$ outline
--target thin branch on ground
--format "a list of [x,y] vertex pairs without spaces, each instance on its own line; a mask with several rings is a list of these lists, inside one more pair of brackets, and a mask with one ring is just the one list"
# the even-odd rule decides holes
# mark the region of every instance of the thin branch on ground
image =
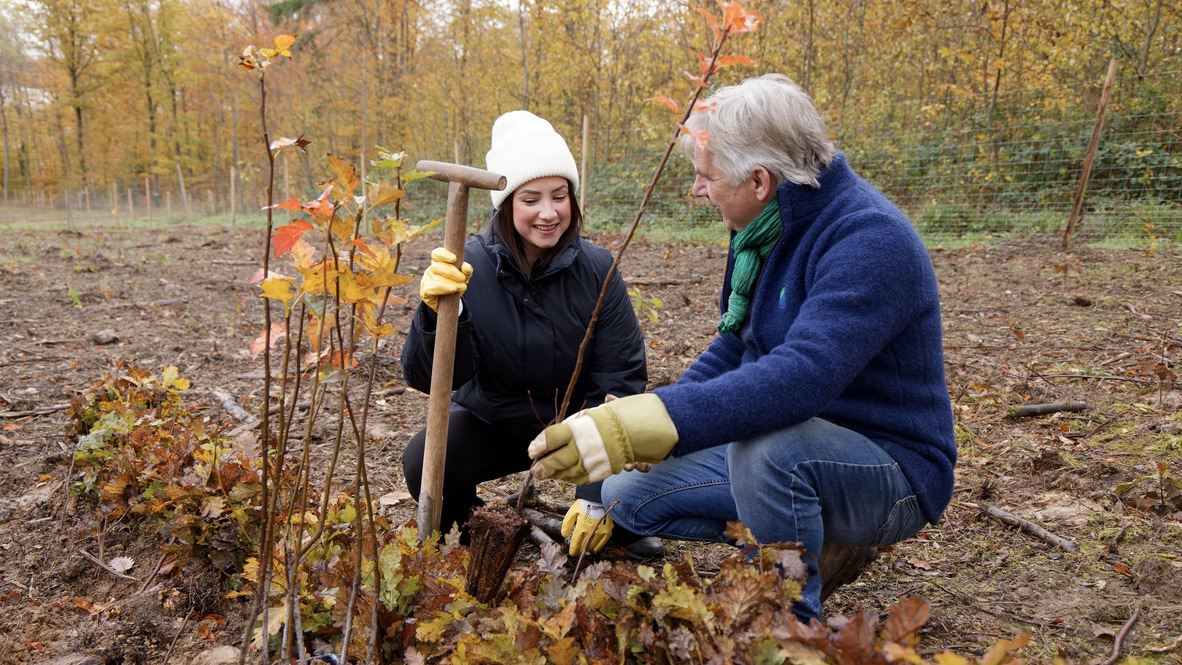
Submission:
[[1119,660],[1125,638],[1138,619],[1140,614],[1140,608],[1136,607],[1128,621],[1124,625],[1116,636],[1111,656],[1100,665],[1113,665]]
[[1012,514],[988,504],[976,504],[969,502],[962,502],[965,506],[975,507],[1007,524],[1017,527],[1037,537],[1045,542],[1059,547],[1070,553],[1078,552],[1078,545],[1073,541],[1058,536],[1030,521]]
[[79,549],[79,553],[85,558],[112,575],[126,581],[140,582],[137,578],[120,572],[110,566],[97,557],[91,554],[85,550]]

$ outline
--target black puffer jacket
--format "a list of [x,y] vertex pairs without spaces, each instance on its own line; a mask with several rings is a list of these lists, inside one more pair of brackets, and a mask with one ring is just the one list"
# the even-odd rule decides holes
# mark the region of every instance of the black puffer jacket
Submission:
[[[497,243],[490,229],[468,239],[464,258],[474,269],[465,295],[458,328],[452,400],[490,423],[516,426],[546,426],[553,421],[574,368],[579,344],[582,340],[613,256],[606,250],[579,238],[538,274],[527,280],[503,245]],[[612,280],[567,413],[601,404],[606,393],[622,396],[643,392],[647,379],[644,343],[623,279],[616,273]],[[405,378],[410,387],[429,392],[437,313],[420,303],[405,342],[401,360]]]

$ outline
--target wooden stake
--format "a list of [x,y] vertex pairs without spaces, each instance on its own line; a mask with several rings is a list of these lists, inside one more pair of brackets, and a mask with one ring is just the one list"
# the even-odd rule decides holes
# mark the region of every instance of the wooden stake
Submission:
[[127,198],[127,202],[129,213],[129,225],[134,220],[135,216],[132,189],[131,187],[128,187],[126,192]]
[[145,200],[147,213],[147,217],[149,224],[152,222],[152,195],[150,185],[150,176],[145,175],[144,182]]
[[1083,201],[1102,129],[1111,89],[1117,69],[1117,60],[1114,56],[1110,61],[1101,96],[1092,133],[1074,199],[1072,209],[1064,235],[1062,244],[1065,249],[1070,249],[1074,229],[1080,218]]

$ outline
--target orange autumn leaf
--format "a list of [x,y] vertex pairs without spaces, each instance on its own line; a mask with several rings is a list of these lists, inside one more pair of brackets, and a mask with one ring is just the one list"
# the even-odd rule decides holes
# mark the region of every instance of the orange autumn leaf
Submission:
[[699,68],[702,75],[705,76],[713,73],[717,71],[720,66],[716,63],[711,67],[711,61],[706,56],[699,52],[697,55],[699,63]]
[[756,63],[749,57],[738,55],[727,55],[721,57],[716,64],[716,68],[719,68],[732,65],[738,65],[755,66]]
[[376,255],[372,249],[368,245],[363,238],[357,238],[345,244],[348,246],[353,246],[363,253],[371,257],[376,257]]
[[675,113],[679,112],[679,107],[678,103],[665,95],[657,95],[647,99],[646,101],[655,101],[663,104],[667,106]]
[[748,10],[737,2],[720,2],[723,12],[723,23],[727,31],[731,34],[739,34],[759,30],[762,20],[757,12]]
[[274,247],[274,256],[277,258],[290,251],[303,234],[315,227],[307,220],[295,220],[291,223],[283,226],[276,230],[273,243]]
[[278,209],[294,211],[298,211],[302,209],[302,205],[297,196],[292,198],[284,202],[270,206],[264,206],[261,210],[274,209]]
[[254,340],[250,346],[253,361],[263,351],[265,346],[274,347],[277,342],[285,336],[286,332],[286,328],[282,323],[274,322],[271,327],[269,345],[266,333],[260,333],[259,337]]

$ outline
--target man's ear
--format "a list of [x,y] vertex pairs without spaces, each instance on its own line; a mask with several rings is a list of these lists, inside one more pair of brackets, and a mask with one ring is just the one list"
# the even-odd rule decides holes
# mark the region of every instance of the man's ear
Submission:
[[752,177],[754,181],[754,193],[759,200],[766,203],[774,198],[778,184],[775,177],[763,166],[756,166],[752,173]]

